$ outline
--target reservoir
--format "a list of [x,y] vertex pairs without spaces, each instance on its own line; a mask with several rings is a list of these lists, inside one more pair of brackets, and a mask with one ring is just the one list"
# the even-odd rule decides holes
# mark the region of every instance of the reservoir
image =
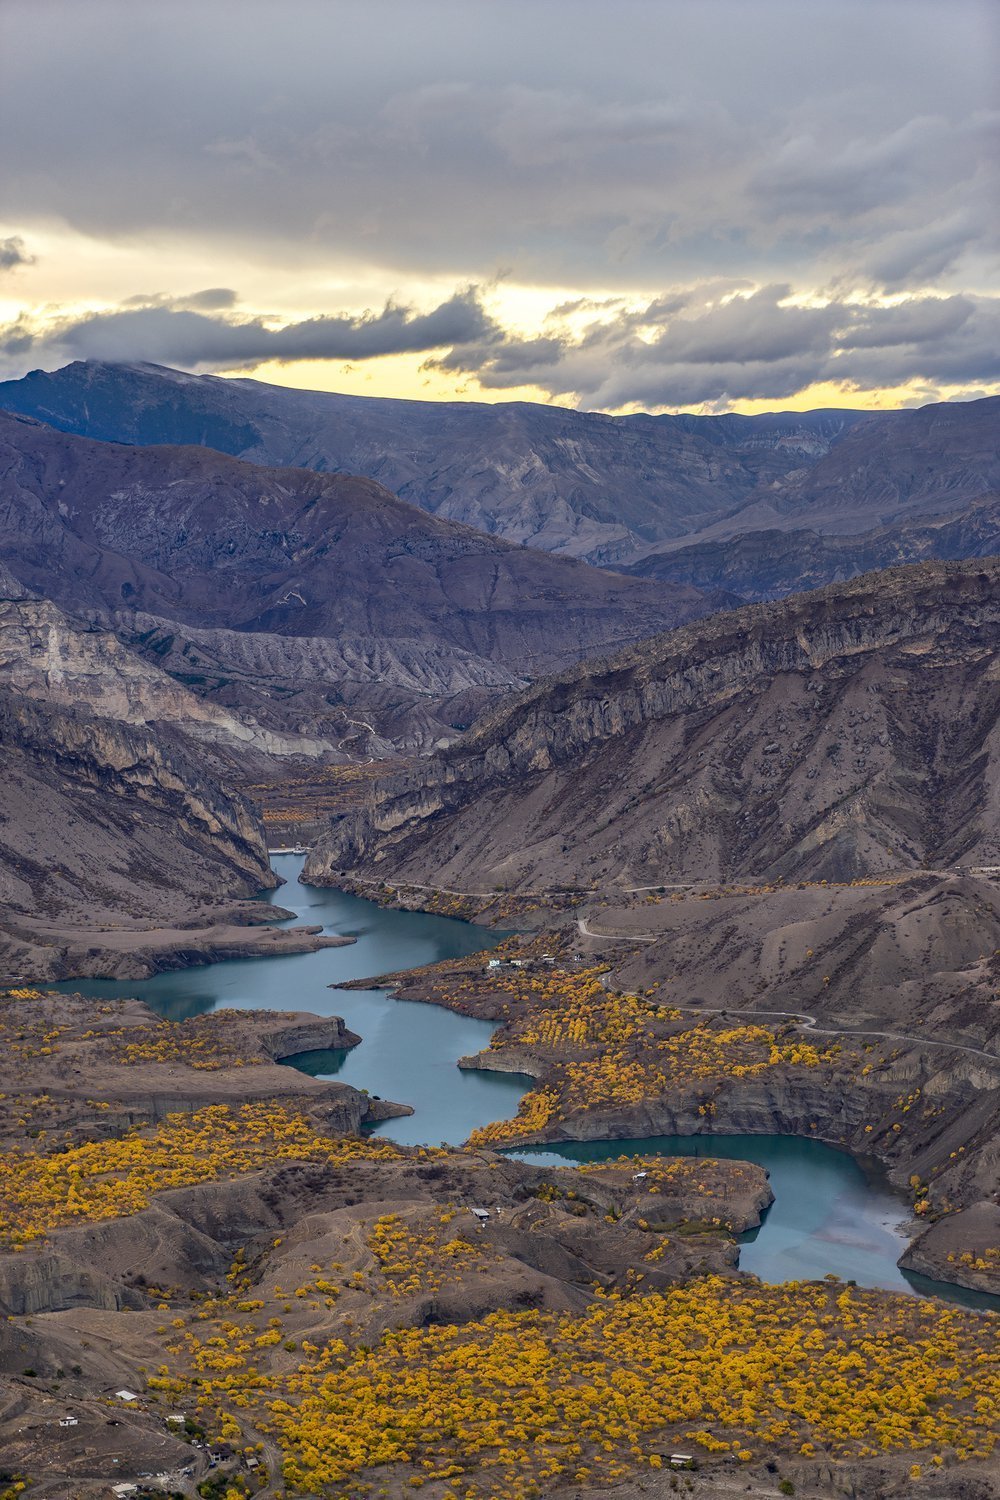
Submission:
[[414,1115],[388,1121],[375,1128],[403,1144],[461,1144],[476,1126],[514,1113],[529,1081],[521,1077],[458,1070],[457,1059],[487,1047],[495,1025],[432,1005],[396,1000],[384,989],[336,991],[329,986],[463,955],[497,945],[502,934],[461,921],[422,913],[385,909],[340,891],[299,885],[302,856],[272,856],[272,866],[288,883],[260,898],[295,913],[283,926],[322,924],[324,931],[357,939],[351,945],[280,957],[230,960],[157,975],[144,981],[70,981],[60,988],[97,997],[139,997],[166,1019],[180,1020],[222,1008],[290,1010],[343,1017],[347,1027],[364,1039],[349,1051],[304,1054],[295,1064],[317,1077],[328,1077],[414,1108]]
[[[309,1053],[295,1064],[316,1077],[331,1078],[414,1107],[413,1116],[386,1121],[375,1128],[403,1144],[461,1144],[475,1127],[513,1115],[530,1080],[519,1076],[459,1070],[457,1059],[487,1047],[494,1024],[421,1003],[396,1000],[385,989],[337,990],[329,986],[495,947],[499,933],[454,919],[385,909],[341,891],[299,885],[302,856],[274,856],[273,867],[288,883],[261,898],[295,913],[287,924],[321,924],[328,932],[357,938],[353,945],[270,959],[232,960],[131,981],[68,981],[60,989],[106,998],[138,996],[166,1019],[178,1020],[220,1008],[295,1010],[340,1015],[363,1042],[349,1051]],[[741,1237],[741,1267],[770,1282],[819,1277],[831,1272],[843,1279],[904,1292],[935,1293],[968,1306],[996,1307],[997,1299],[902,1273],[895,1263],[908,1242],[900,1227],[907,1214],[907,1203],[878,1175],[869,1175],[851,1157],[817,1141],[781,1136],[699,1136],[575,1143],[516,1153],[524,1159],[562,1165],[635,1153],[722,1156],[752,1160],[768,1169],[775,1198],[760,1228]]]

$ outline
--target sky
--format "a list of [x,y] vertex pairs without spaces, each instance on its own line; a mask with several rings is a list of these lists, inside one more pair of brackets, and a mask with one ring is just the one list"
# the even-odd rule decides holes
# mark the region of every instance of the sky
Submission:
[[534,400],[609,412],[898,407],[1000,393],[1000,5],[986,0],[277,0],[0,0],[0,378],[83,359],[142,361],[316,389],[427,399]]

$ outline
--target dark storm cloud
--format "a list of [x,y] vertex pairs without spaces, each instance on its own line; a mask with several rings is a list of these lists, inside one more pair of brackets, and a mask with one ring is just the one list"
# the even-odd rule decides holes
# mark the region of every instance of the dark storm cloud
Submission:
[[26,266],[34,263],[35,257],[27,253],[23,239],[19,236],[12,236],[0,240],[0,272],[10,271],[20,266]]
[[455,294],[429,313],[419,314],[406,307],[389,303],[381,311],[356,318],[325,316],[273,328],[259,318],[211,316],[197,307],[228,307],[235,296],[226,289],[212,289],[172,303],[164,298],[146,299],[145,304],[70,320],[33,337],[22,322],[0,333],[0,350],[9,355],[30,353],[33,359],[87,358],[130,362],[148,360],[190,368],[248,366],[267,361],[287,362],[304,359],[363,360],[389,354],[430,351],[462,342],[486,349],[500,331],[483,310],[476,289],[468,288]]
[[991,34],[996,15],[988,0],[818,0],[806,6],[791,0],[675,0],[661,4],[583,0],[461,0],[289,3],[172,0],[135,6],[120,0],[7,0],[8,66],[0,62],[5,140],[2,198],[11,218],[60,215],[87,234],[186,235],[250,245],[284,269],[325,259],[382,265],[409,274],[484,280],[502,263],[520,280],[586,288],[674,285],[715,273],[823,284],[842,274],[900,282],[909,274],[942,274],[988,250],[996,123]]

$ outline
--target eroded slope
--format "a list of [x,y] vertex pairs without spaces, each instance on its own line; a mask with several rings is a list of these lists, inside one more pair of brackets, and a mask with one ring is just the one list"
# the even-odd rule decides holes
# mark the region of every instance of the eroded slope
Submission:
[[478,892],[497,888],[647,884],[753,875],[846,878],[906,867],[999,864],[998,820],[1000,566],[991,560],[975,565],[924,565],[716,617],[540,684],[493,714],[439,756],[377,787],[370,810],[336,822],[307,867],[307,878],[322,881],[340,869],[376,876],[391,865],[392,877]]

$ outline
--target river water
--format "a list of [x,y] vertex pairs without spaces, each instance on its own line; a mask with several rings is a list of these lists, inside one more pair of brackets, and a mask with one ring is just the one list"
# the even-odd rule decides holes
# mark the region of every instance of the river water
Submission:
[[[178,1020],[222,1008],[295,1010],[339,1015],[364,1041],[349,1051],[308,1053],[295,1064],[314,1076],[334,1079],[414,1107],[413,1116],[383,1122],[377,1129],[404,1144],[461,1144],[476,1126],[513,1115],[530,1080],[520,1076],[461,1071],[456,1059],[487,1047],[493,1023],[457,1015],[436,1006],[397,1000],[383,989],[334,990],[331,985],[467,954],[496,945],[498,933],[450,918],[388,910],[342,892],[297,884],[303,861],[299,856],[273,856],[273,867],[288,883],[261,898],[295,913],[288,925],[321,923],[326,931],[358,939],[353,945],[269,959],[235,960],[161,974],[144,981],[70,981],[59,988],[100,997],[139,996],[166,1019]],[[907,1242],[899,1226],[906,1217],[906,1202],[876,1174],[867,1174],[850,1156],[815,1141],[777,1136],[700,1136],[573,1144],[517,1154],[528,1160],[565,1164],[640,1152],[723,1156],[753,1160],[768,1169],[775,1200],[760,1229],[742,1237],[741,1266],[770,1282],[834,1274],[862,1285],[945,1295],[968,1306],[997,1306],[997,1300],[904,1274],[895,1265]]]

